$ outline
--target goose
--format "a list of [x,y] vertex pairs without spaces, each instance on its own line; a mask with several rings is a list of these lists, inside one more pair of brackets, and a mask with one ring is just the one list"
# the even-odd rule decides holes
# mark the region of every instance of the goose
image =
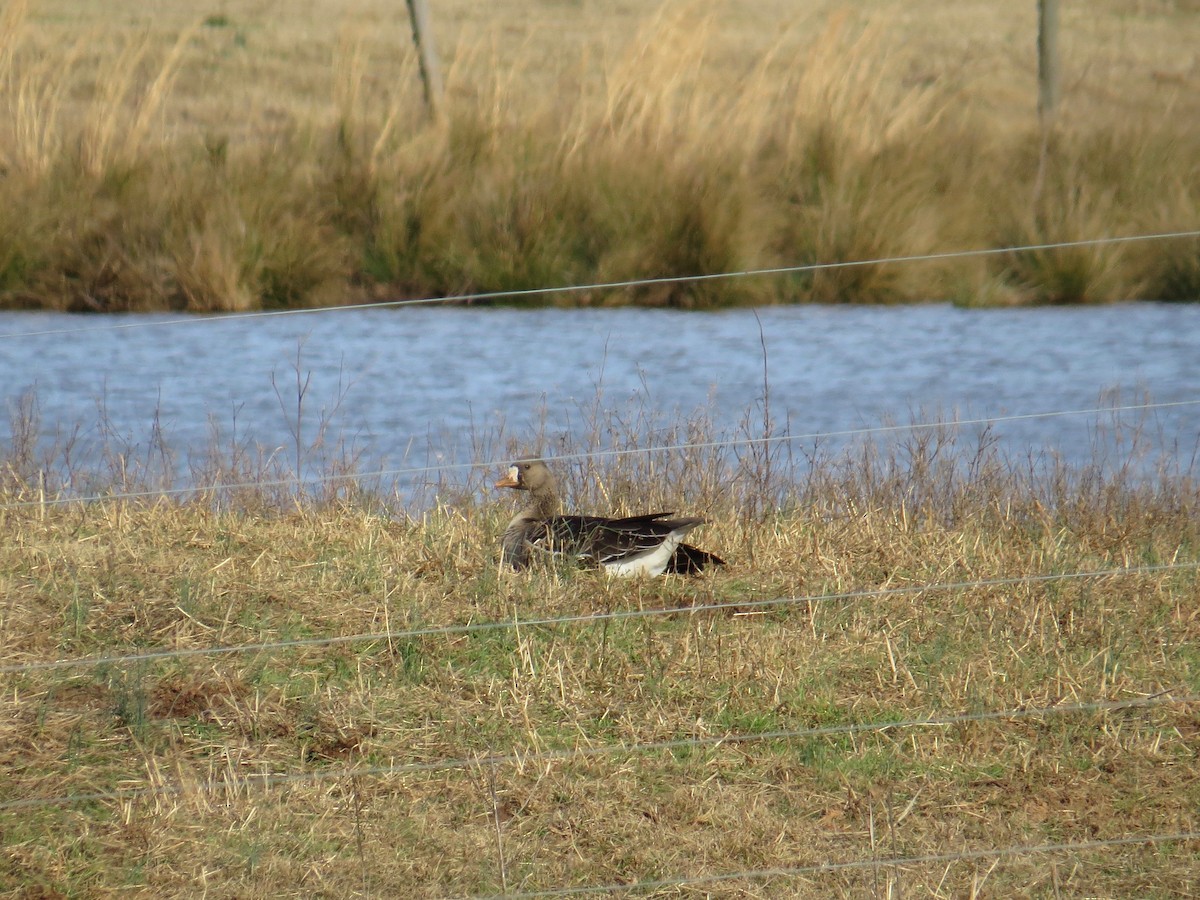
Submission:
[[693,529],[707,522],[697,517],[672,518],[673,513],[663,512],[620,518],[559,514],[560,503],[554,475],[542,460],[530,459],[513,463],[505,476],[495,483],[495,488],[508,488],[530,492],[529,501],[508,524],[502,539],[502,560],[516,569],[527,567],[534,550],[572,557],[583,564],[601,568],[613,575],[697,574],[707,567],[725,565],[724,561],[714,554],[684,543],[683,538]]

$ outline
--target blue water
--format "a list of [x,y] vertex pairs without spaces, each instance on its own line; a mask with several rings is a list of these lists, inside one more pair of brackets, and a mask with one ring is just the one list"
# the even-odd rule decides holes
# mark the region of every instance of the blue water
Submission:
[[[429,308],[348,310],[262,318],[112,317],[22,312],[0,313],[0,381],[10,416],[28,390],[36,397],[43,446],[73,436],[78,454],[100,454],[116,440],[134,456],[148,454],[158,433],[184,473],[218,438],[294,464],[297,409],[300,414],[302,455],[311,465],[334,454],[353,455],[359,468],[463,462],[516,445],[549,451],[566,435],[584,430],[599,394],[602,410],[625,421],[704,416],[722,433],[740,437],[748,412],[760,429],[764,382],[776,426],[795,435],[835,434],[897,422],[1000,417],[992,432],[1006,452],[1086,461],[1094,453],[1097,429],[1114,417],[1077,415],[1002,420],[1009,417],[1147,402],[1163,404],[1200,400],[1200,305],[1131,304],[1105,307],[969,310],[943,305],[909,307],[801,306],[703,313],[622,308],[607,310]],[[1200,438],[1200,405],[1155,409],[1144,422],[1157,450],[1187,466]],[[327,425],[322,446],[311,448],[323,419]],[[12,438],[8,421],[0,429],[5,447]]]

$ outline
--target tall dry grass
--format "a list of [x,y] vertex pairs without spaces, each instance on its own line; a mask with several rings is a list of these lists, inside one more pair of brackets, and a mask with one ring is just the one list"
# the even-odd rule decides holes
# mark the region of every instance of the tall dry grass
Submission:
[[[227,121],[190,130],[165,113],[181,71],[194,79],[234,26],[227,17],[209,17],[164,46],[160,38],[126,36],[97,70],[91,34],[58,49],[40,40],[25,0],[8,5],[0,45],[0,162],[7,173],[0,185],[0,290],[4,304],[77,309],[240,309],[533,288],[788,265],[861,262],[898,256],[1192,228],[1195,223],[1200,132],[1189,117],[1157,118],[1082,101],[1047,138],[1031,119],[996,115],[961,60],[913,72],[896,18],[833,15],[798,49],[787,33],[732,65],[718,14],[698,6],[669,4],[646,18],[637,37],[563,71],[555,91],[530,91],[535,76],[495,39],[466,40],[448,57],[446,121],[426,123],[411,54],[395,65],[360,34],[344,33],[323,64],[332,95],[326,112],[264,110],[256,122]],[[754,302],[904,302],[949,298],[963,303],[1096,302],[1135,298],[1195,299],[1197,241],[1175,240],[939,263],[855,265],[780,277],[662,285],[550,297],[551,302],[708,306]]]

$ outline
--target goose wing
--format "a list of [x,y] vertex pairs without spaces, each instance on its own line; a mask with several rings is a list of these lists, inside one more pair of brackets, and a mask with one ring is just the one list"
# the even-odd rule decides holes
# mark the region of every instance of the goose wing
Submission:
[[668,563],[665,572],[672,574],[691,575],[700,574],[706,567],[721,566],[726,565],[725,561],[717,555],[682,542],[676,549]]
[[530,536],[530,541],[546,550],[576,556],[598,565],[604,565],[631,558],[658,548],[674,534],[681,535],[705,522],[699,518],[670,518],[673,513],[665,512],[621,518],[612,518],[588,516],[557,516],[544,520],[537,534]]

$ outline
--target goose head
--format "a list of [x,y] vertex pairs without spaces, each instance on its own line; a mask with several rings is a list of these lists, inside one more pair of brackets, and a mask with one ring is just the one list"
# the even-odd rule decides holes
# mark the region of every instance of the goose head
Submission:
[[557,511],[558,503],[557,483],[552,473],[543,461],[535,459],[515,461],[509,468],[506,475],[495,483],[495,488],[507,488],[530,492],[531,496],[530,509],[543,517],[551,515]]
[[554,478],[548,467],[540,460],[522,460],[512,464],[504,477],[495,483],[495,488],[508,488],[536,492],[543,489],[547,486],[554,487]]

